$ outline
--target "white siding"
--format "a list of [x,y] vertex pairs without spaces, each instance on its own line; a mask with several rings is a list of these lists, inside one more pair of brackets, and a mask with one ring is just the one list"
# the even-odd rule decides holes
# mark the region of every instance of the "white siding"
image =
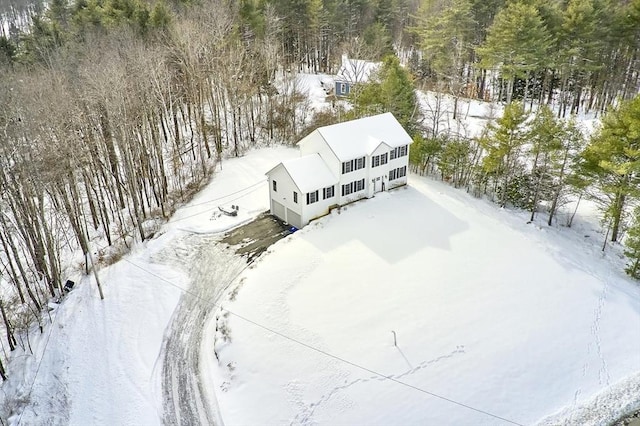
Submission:
[[[378,191],[386,190],[406,184],[407,180],[410,138],[391,114],[382,115],[354,121],[350,126],[345,127],[346,123],[321,128],[322,132],[315,130],[298,143],[301,157],[318,154],[333,175],[338,178],[338,182],[334,187],[334,196],[328,199],[323,198],[323,188],[313,188],[311,186],[328,184],[319,180],[303,179],[318,174],[313,172],[306,174],[308,167],[295,170],[286,168],[293,167],[294,163],[277,166],[268,173],[272,212],[285,221],[297,227],[305,226],[309,221],[328,213],[331,206],[342,205],[367,197],[371,197]],[[366,167],[343,174],[342,163],[364,157]],[[294,175],[298,184],[318,194],[317,201],[307,204],[307,194],[300,191],[289,173]],[[404,141],[407,145],[407,155],[391,159],[392,146],[401,145]],[[342,196],[343,185],[359,182],[363,188]],[[372,157],[387,153],[387,163],[372,168]],[[404,167],[406,171],[405,176],[390,181],[390,171]],[[335,152],[341,152],[340,156],[355,155],[359,152],[364,152],[355,158],[339,158]],[[375,147],[371,142],[385,141],[379,144],[371,154],[365,154]],[[273,190],[273,180],[277,181],[277,191]],[[293,191],[298,192],[296,204],[293,195]],[[328,144],[325,138],[329,136],[333,137]]]
[[[370,159],[366,158],[366,164],[365,168],[344,174],[340,174],[340,179],[336,194],[338,197],[339,204],[342,205],[349,203],[367,196],[368,190],[368,168]],[[352,182],[361,180],[364,179],[364,189],[344,196],[342,194],[342,186]]]
[[407,155],[390,160],[388,167],[388,171],[399,168],[404,167],[406,168],[406,176],[388,182],[389,189],[401,186],[407,184],[407,177],[409,173],[409,164],[408,166],[410,144],[407,147]]
[[[369,186],[368,191],[368,195],[369,197],[373,196],[375,192],[383,191],[383,183],[384,185],[384,190],[388,189],[389,152],[389,146],[385,144],[380,144],[373,152],[369,158],[369,173],[367,181]],[[372,157],[387,153],[387,164],[382,164],[376,167],[372,167]]]
[[306,204],[307,197],[304,193],[301,201],[304,205],[302,219],[305,226],[310,220],[324,215],[328,213],[331,206],[338,204],[338,192],[339,190],[338,185],[334,185],[334,196],[327,199],[323,199],[323,188],[318,188],[318,201],[311,204]]
[[[268,176],[269,180],[269,194],[272,201],[271,206],[271,213],[286,222],[289,222],[286,212],[289,209],[302,216],[304,197],[299,191],[282,165],[279,165],[270,172]],[[277,205],[276,207],[279,211],[274,211],[274,205],[273,200],[285,208],[280,210]],[[294,203],[294,192],[298,192],[298,202]],[[277,187],[276,191],[273,190],[273,181],[276,181]]]

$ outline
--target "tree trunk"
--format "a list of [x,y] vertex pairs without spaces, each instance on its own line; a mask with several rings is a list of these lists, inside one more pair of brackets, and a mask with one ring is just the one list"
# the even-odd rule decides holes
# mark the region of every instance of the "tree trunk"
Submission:
[[555,190],[549,214],[548,226],[552,226],[552,221],[556,211],[558,202],[563,186],[564,175],[566,164],[568,159],[569,149],[565,148],[562,165],[559,174],[558,178],[558,182]]
[[615,198],[614,205],[612,211],[612,216],[613,224],[611,232],[611,241],[616,242],[619,234],[623,211],[626,199],[626,195],[622,193],[618,193]]
[[[6,314],[5,308],[3,303],[0,299],[0,310],[6,330],[7,339],[11,352],[15,349],[17,343],[15,337],[13,333],[13,328]],[[3,373],[3,379],[7,379],[6,378]]]

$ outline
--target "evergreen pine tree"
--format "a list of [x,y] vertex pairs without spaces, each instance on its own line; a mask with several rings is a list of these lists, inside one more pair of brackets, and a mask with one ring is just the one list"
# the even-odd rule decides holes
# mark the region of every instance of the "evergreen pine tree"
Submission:
[[451,79],[462,73],[462,67],[471,54],[471,46],[473,34],[473,19],[470,0],[450,0],[446,2],[426,1],[420,11],[419,22],[419,27],[415,29],[419,36],[422,49],[431,69],[438,78]]
[[550,177],[549,170],[552,159],[562,148],[561,139],[561,126],[556,120],[552,111],[548,106],[542,104],[537,111],[531,124],[531,128],[528,135],[531,145],[531,154],[533,158],[532,171],[532,185],[531,192],[533,196],[530,221],[534,220],[538,203],[542,199],[548,198],[552,194],[548,190]]
[[415,172],[422,174],[430,173],[434,163],[442,150],[443,143],[437,138],[425,138],[420,134],[416,134],[413,138],[413,143],[409,155],[409,161]]
[[[482,58],[480,64],[484,69],[498,69],[503,80],[507,83],[506,92],[506,102],[510,104],[512,97],[514,80],[521,77],[527,81],[532,72],[542,69],[548,59],[547,55],[551,44],[551,38],[535,6],[519,2],[509,2],[506,7],[499,12],[488,31],[487,38],[483,45],[476,50]],[[525,88],[525,99],[527,92]]]
[[584,135],[577,123],[574,116],[569,121],[560,123],[561,129],[559,137],[562,145],[560,154],[553,156],[550,168],[550,172],[552,176],[552,191],[551,202],[549,211],[548,226],[552,225],[554,216],[559,206],[562,202],[561,199],[567,188],[571,186],[568,181],[575,183],[574,187],[578,188],[582,187],[580,179],[573,175],[576,165],[579,152],[584,148]]
[[449,0],[445,2],[429,1],[420,9],[420,26],[416,29],[424,55],[431,71],[444,89],[455,97],[453,116],[454,120],[457,116],[457,104],[458,97],[463,95],[468,82],[469,75],[467,71],[472,57],[473,27],[473,19],[470,0]]
[[439,157],[438,165],[443,179],[451,183],[457,188],[465,184],[465,178],[470,167],[470,161],[471,147],[468,140],[460,139],[451,139],[446,141]]
[[611,241],[617,241],[625,209],[630,199],[640,196],[640,184],[638,176],[640,175],[640,95],[633,100],[622,102],[620,106],[606,115],[603,120],[603,127],[592,139],[582,154],[581,173],[591,184],[596,190],[594,198],[601,199],[600,194],[604,195],[603,206],[606,217],[610,219],[612,223]]
[[640,279],[640,207],[635,209],[634,216],[634,223],[627,231],[627,235],[625,239],[625,244],[626,248],[623,253],[627,256],[629,262],[625,270],[627,274],[636,279]]
[[482,164],[484,172],[493,177],[494,183],[494,191],[500,194],[500,205],[504,207],[508,200],[507,193],[511,179],[515,177],[522,147],[526,140],[526,131],[525,124],[526,116],[522,103],[515,102],[506,106],[503,116],[494,124],[490,124],[480,140],[480,144],[487,153]]
[[418,131],[419,108],[412,79],[408,72],[401,66],[397,57],[393,56],[387,56],[379,69],[368,83],[358,85],[350,94],[350,99],[354,107],[352,115],[356,117],[361,117],[386,112],[392,112],[395,117],[410,135],[415,135]]

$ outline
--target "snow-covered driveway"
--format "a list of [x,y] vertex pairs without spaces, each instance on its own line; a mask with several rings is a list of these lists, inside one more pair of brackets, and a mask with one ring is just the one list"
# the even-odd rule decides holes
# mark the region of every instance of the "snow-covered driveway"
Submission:
[[[17,354],[14,362],[26,365],[3,385],[4,399],[14,401],[15,407],[8,421],[9,425],[111,425],[210,424],[218,420],[210,370],[216,362],[213,352],[213,340],[206,340],[215,334],[215,321],[210,321],[216,299],[226,284],[247,263],[214,242],[222,232],[252,219],[269,207],[268,190],[264,173],[280,161],[299,155],[296,150],[279,147],[251,152],[242,158],[226,161],[208,186],[198,193],[192,201],[178,210],[170,222],[151,240],[134,246],[133,251],[118,262],[99,271],[106,299],[100,301],[93,277],[75,278],[77,285],[62,304],[51,312],[52,323],[42,335],[33,330],[30,343],[35,355]],[[232,204],[239,206],[238,217],[219,216],[218,206],[228,207]]]
[[214,386],[210,383],[204,383],[202,372],[214,356],[213,342],[203,341],[203,329],[215,311],[220,297],[228,286],[246,266],[246,261],[231,250],[218,243],[219,236],[186,235],[181,240],[184,244],[174,244],[161,254],[163,262],[175,262],[176,266],[183,266],[190,282],[188,292],[183,293],[165,332],[161,361],[164,415],[164,423],[173,425],[222,424],[214,393],[208,391]]

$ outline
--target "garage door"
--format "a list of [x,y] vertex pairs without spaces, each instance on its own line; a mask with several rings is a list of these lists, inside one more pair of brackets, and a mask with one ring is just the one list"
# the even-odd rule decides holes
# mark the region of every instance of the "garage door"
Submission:
[[281,204],[274,200],[272,200],[272,205],[271,210],[272,214],[273,214],[279,218],[284,221],[286,221],[285,213],[285,209],[284,205]]
[[295,227],[299,229],[302,227],[302,222],[301,217],[299,214],[288,208],[287,209],[287,222]]

